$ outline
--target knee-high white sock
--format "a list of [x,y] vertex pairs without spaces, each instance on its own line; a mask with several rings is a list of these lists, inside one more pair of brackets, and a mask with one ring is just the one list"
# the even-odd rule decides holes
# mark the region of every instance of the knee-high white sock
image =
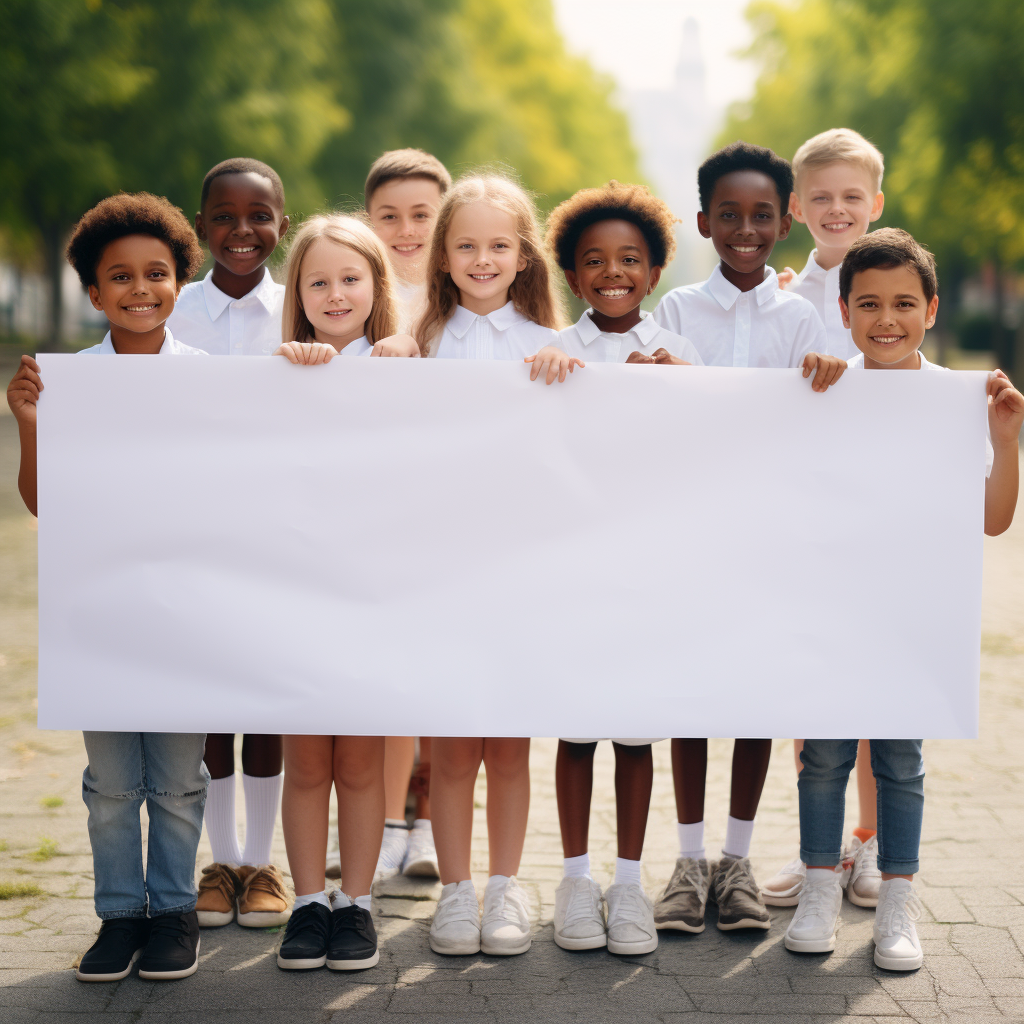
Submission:
[[722,849],[723,855],[737,859],[748,857],[755,820],[746,821],[729,816],[727,820],[727,828],[725,841]]
[[242,776],[246,810],[246,825],[245,842],[241,863],[245,865],[258,866],[270,863],[272,842],[277,816],[283,777],[283,773],[269,777]]
[[210,780],[204,812],[204,821],[212,850],[214,863],[225,863],[238,866],[242,863],[242,854],[238,840],[235,812],[235,777],[233,773],[226,778]]

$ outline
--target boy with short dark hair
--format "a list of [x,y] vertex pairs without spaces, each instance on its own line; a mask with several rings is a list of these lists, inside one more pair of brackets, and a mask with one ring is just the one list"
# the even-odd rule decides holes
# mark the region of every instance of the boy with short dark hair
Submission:
[[[861,354],[849,362],[850,369],[946,370],[928,362],[919,350],[927,329],[933,326],[938,305],[937,280],[932,255],[904,231],[886,228],[865,235],[852,244],[842,263],[839,284],[842,315]],[[871,761],[877,785],[879,824],[877,866],[882,875],[873,931],[875,965],[893,971],[915,970],[923,964],[923,954],[914,923],[921,909],[911,883],[917,871],[924,800],[924,770],[921,739],[870,740]],[[807,740],[801,754],[803,768],[799,776],[801,857],[806,866],[806,880],[784,942],[794,952],[830,952],[835,948],[836,930],[842,899],[840,870],[845,788],[857,755],[857,740]],[[1012,522],[1019,489],[1018,440],[1024,420],[1024,397],[999,369],[989,376],[987,391],[989,435],[984,517],[984,533],[995,536],[1005,531]]]
[[[89,831],[94,863],[96,913],[103,921],[99,935],[78,966],[75,977],[83,981],[113,981],[125,977],[140,954],[139,976],[151,980],[170,980],[188,976],[197,970],[199,945],[194,869],[209,775],[203,764],[204,734],[84,732],[88,764],[83,776],[83,798],[89,810]],[[184,282],[202,265],[203,253],[184,215],[165,199],[144,193],[116,195],[100,203],[81,218],[66,252],[94,306],[106,314],[111,328],[102,342],[81,354],[205,355],[177,341],[165,325]],[[21,446],[19,489],[30,512],[37,512],[36,443],[36,405],[43,387],[37,362],[26,354],[8,388],[8,402],[18,423]],[[148,859],[143,863],[139,810],[145,800],[149,817]]]

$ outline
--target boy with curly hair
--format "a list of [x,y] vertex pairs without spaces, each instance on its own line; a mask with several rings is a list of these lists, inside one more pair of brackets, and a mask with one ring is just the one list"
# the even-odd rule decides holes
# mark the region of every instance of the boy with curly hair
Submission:
[[[94,906],[103,923],[96,941],[83,957],[75,975],[82,981],[111,981],[125,978],[140,955],[139,976],[155,981],[186,977],[197,970],[199,945],[194,868],[209,774],[203,764],[204,734],[84,732],[88,764],[82,776],[94,864]],[[181,288],[203,263],[202,249],[183,213],[163,198],[143,193],[117,195],[100,202],[80,219],[66,252],[94,306],[106,314],[110,328],[102,342],[81,354],[205,355],[177,341],[165,326]],[[43,388],[38,363],[26,354],[8,388],[7,398],[18,424],[21,447],[19,490],[30,512],[37,513],[36,444],[36,406]],[[145,800],[149,817],[148,858],[143,858],[139,811]]]

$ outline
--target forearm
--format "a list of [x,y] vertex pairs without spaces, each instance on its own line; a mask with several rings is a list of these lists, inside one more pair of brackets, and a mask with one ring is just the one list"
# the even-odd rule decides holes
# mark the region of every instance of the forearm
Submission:
[[36,433],[34,425],[19,424],[19,431],[21,454],[18,481],[19,491],[28,509],[33,515],[37,515],[37,468]]
[[1019,481],[1019,460],[1017,443],[1012,442],[995,447],[992,471],[986,483],[985,498],[985,534],[995,536],[1005,532],[1012,522],[1018,495]]

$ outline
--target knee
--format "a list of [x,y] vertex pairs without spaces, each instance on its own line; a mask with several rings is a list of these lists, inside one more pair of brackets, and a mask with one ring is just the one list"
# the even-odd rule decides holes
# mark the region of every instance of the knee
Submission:
[[383,790],[383,741],[378,745],[371,742],[356,741],[348,744],[340,739],[336,740],[334,760],[334,780],[337,787],[352,791],[366,791],[378,785]]
[[436,741],[432,752],[431,773],[435,780],[439,778],[452,783],[464,782],[468,779],[475,779],[480,767],[481,757],[479,741],[469,740],[463,742],[447,740],[443,744]]
[[876,778],[884,784],[915,785],[921,783],[924,777],[921,741],[903,740],[884,741],[872,740],[871,744],[871,756],[872,770]]
[[850,774],[856,762],[856,743],[851,752],[845,742],[826,740],[805,740],[801,754],[802,769],[798,780],[813,780],[844,778]]
[[331,784],[333,776],[330,754],[317,756],[313,751],[299,756],[289,757],[285,767],[284,785],[287,789],[314,790]]
[[530,744],[528,740],[486,740],[484,760],[488,777],[496,777],[506,779],[514,779],[528,772]]

